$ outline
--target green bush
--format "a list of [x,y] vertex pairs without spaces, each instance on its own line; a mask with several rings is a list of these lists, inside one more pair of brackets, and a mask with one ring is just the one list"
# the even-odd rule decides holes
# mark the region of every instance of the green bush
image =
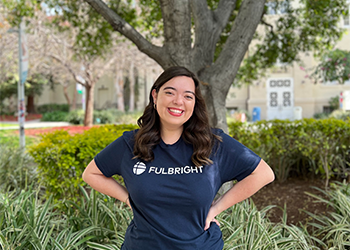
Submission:
[[44,105],[40,105],[37,107],[37,111],[41,114],[47,113],[50,112],[58,111],[65,112],[69,112],[69,108],[70,108],[68,104],[42,104]]
[[344,121],[335,119],[325,119],[321,120],[309,119],[294,121],[282,120],[264,121],[249,124],[237,123],[233,123],[229,124],[229,134],[250,148],[262,157],[273,169],[278,180],[283,181],[287,179],[291,174],[302,175],[313,174],[322,176],[327,180],[333,176],[339,176],[346,177],[349,171],[350,133],[350,124]]
[[115,123],[115,117],[112,112],[108,110],[104,110],[98,111],[99,110],[94,110],[93,117],[94,123],[101,124],[111,124]]
[[68,112],[60,111],[54,111],[50,112],[44,113],[41,119],[41,121],[67,121]]
[[[141,116],[141,112],[131,112],[127,113],[116,109],[110,109],[106,110],[94,110],[93,115],[93,123],[96,124],[136,124],[137,119]],[[83,124],[84,122],[84,111],[82,110],[75,110],[68,113],[67,120],[68,122],[74,124]]]
[[332,117],[336,119],[340,119],[346,121],[346,120],[350,120],[350,112],[341,110],[334,110],[330,115],[330,117]]
[[69,123],[74,124],[83,124],[84,122],[84,110],[74,110],[70,112],[69,112],[66,118]]
[[37,184],[37,174],[35,165],[32,157],[26,153],[22,152],[23,151],[9,143],[0,144],[0,192],[14,191],[19,192],[23,189],[26,189],[28,186]]
[[315,113],[313,117],[316,119],[324,119],[328,118],[330,114],[328,113],[323,112],[321,113]]
[[136,125],[106,125],[104,126],[91,128],[82,134],[77,134],[73,136],[69,135],[67,131],[59,130],[55,132],[43,135],[40,143],[29,148],[29,152],[38,165],[38,172],[39,178],[45,187],[48,196],[52,195],[55,200],[62,200],[66,199],[76,201],[79,196],[79,185],[85,185],[81,176],[85,168],[95,155],[117,138],[121,136],[124,131],[136,129]]
[[107,110],[99,110],[101,111],[95,110],[94,113],[94,123],[109,124],[115,123],[116,124],[136,124],[137,120],[141,115],[141,112],[125,112],[115,109],[109,109]]

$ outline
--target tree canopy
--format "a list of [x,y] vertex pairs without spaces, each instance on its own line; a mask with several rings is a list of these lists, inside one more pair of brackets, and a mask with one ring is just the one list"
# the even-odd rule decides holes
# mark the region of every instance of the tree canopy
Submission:
[[[148,55],[164,68],[176,65],[181,65],[187,67],[198,75],[203,84],[202,89],[211,117],[211,125],[227,130],[226,121],[225,100],[231,85],[254,81],[278,61],[287,65],[300,59],[300,52],[313,52],[317,56],[322,55],[324,51],[330,50],[341,37],[343,32],[338,23],[341,16],[347,13],[346,0],[303,0],[297,1],[287,0],[283,1],[275,0],[199,0],[140,0],[137,5],[131,0],[126,1],[114,0],[103,1],[99,0],[49,0],[44,2],[56,12],[57,22],[69,22],[70,26],[78,27],[78,38],[76,42],[79,46],[80,52],[88,56],[101,56],[107,51],[111,40],[111,34],[116,31],[136,45],[140,51]],[[36,5],[42,1],[29,1],[19,0],[16,5]],[[16,7],[14,12],[17,16],[25,14],[28,8]]]

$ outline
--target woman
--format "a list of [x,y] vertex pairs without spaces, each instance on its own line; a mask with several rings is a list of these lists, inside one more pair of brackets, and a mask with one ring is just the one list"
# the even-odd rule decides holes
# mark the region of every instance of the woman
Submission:
[[[83,179],[94,189],[128,204],[132,209],[134,216],[126,232],[122,250],[221,250],[223,246],[222,234],[215,216],[228,208],[252,195],[265,185],[274,180],[274,175],[270,167],[256,154],[220,130],[210,128],[205,103],[200,91],[199,81],[195,75],[184,67],[173,67],[164,71],[155,82],[150,92],[150,101],[143,114],[138,120],[139,130],[126,132],[103,150],[90,162],[83,174]],[[214,198],[222,184],[231,180],[238,181],[231,189],[214,202]],[[124,179],[126,189],[111,177],[116,174],[121,175]]]

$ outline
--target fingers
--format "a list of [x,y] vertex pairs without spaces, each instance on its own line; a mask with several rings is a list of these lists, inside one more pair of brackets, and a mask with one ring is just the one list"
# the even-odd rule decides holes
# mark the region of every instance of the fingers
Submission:
[[219,221],[214,218],[212,221],[215,222],[219,227],[220,225]]
[[210,220],[206,220],[206,223],[204,228],[205,232],[208,228],[209,229],[211,222],[215,222],[219,227],[220,225],[219,221],[214,218]]
[[209,221],[207,221],[204,228],[205,232],[208,228],[209,230],[210,224],[211,221],[207,222]]

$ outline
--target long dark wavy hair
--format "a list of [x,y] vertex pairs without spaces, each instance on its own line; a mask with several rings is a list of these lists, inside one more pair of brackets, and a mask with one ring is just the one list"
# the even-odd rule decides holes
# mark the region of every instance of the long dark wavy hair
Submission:
[[135,158],[139,158],[145,161],[151,161],[155,158],[152,149],[161,141],[160,130],[160,119],[157,111],[154,107],[154,101],[152,96],[152,92],[155,88],[157,94],[162,86],[171,79],[178,76],[184,76],[192,78],[195,84],[195,104],[193,114],[183,126],[184,126],[182,137],[186,143],[193,145],[193,152],[191,160],[197,167],[212,164],[212,162],[209,157],[212,152],[213,147],[218,140],[221,141],[220,137],[212,133],[209,123],[209,120],[205,102],[200,90],[200,83],[196,75],[184,67],[179,66],[175,66],[167,69],[160,75],[153,85],[149,97],[149,103],[146,107],[142,116],[138,120],[137,122],[140,128],[135,136],[134,153]]

